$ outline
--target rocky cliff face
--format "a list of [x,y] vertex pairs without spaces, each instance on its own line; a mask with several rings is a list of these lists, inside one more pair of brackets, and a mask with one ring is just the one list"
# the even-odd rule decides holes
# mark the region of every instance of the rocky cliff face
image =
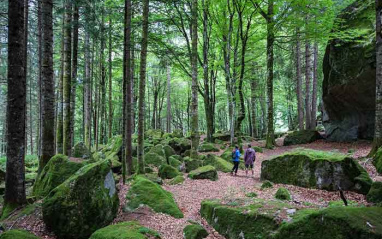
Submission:
[[330,41],[327,47],[323,65],[324,72],[323,93],[323,120],[328,140],[335,141],[351,141],[359,139],[372,139],[374,130],[375,104],[375,80],[376,72],[375,35],[375,4],[373,0],[358,1],[346,8],[339,16],[337,20],[341,34],[341,39],[335,39]]

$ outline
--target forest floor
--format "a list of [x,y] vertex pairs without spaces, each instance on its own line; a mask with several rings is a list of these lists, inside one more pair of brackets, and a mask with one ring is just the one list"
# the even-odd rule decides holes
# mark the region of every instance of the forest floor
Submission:
[[[232,176],[228,173],[223,173],[219,172],[219,179],[216,181],[202,180],[191,180],[187,178],[183,184],[177,185],[168,185],[164,183],[163,188],[173,193],[175,199],[184,214],[184,218],[177,219],[167,215],[159,213],[155,213],[151,210],[147,208],[141,208],[132,213],[122,211],[125,204],[125,196],[129,188],[128,184],[125,185],[119,184],[120,208],[114,223],[132,220],[137,220],[143,225],[159,232],[164,239],[178,239],[183,238],[183,228],[187,225],[189,220],[200,222],[204,225],[209,233],[208,238],[213,238],[220,239],[225,237],[220,235],[202,219],[199,213],[201,202],[206,199],[221,199],[222,201],[229,202],[238,198],[245,198],[247,193],[256,192],[258,198],[268,200],[273,199],[276,191],[280,187],[286,187],[290,192],[293,199],[290,203],[297,208],[307,208],[312,207],[316,208],[327,207],[329,202],[341,200],[338,193],[321,190],[301,188],[296,186],[277,184],[272,188],[261,190],[260,174],[262,161],[266,160],[275,155],[278,155],[297,148],[306,148],[319,150],[340,152],[346,154],[350,152],[353,157],[360,160],[360,164],[367,170],[374,181],[382,181],[382,177],[378,175],[370,160],[365,159],[371,147],[370,142],[364,141],[360,141],[353,143],[334,143],[321,140],[310,144],[284,147],[277,147],[273,150],[269,150],[265,149],[263,153],[257,153],[257,158],[255,163],[254,178],[250,172],[248,178],[243,170],[239,170],[238,176]],[[54,239],[55,237],[47,231],[42,220],[41,209],[37,207],[31,215],[21,218],[14,222],[13,228],[24,228],[45,239]],[[368,205],[364,195],[359,194],[352,192],[345,192],[347,199],[361,205]],[[252,145],[263,146],[261,142],[251,142]],[[277,143],[282,145],[282,138]]]

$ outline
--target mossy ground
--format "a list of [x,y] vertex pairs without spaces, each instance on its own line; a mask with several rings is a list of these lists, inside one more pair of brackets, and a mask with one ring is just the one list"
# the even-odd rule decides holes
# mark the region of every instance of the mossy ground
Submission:
[[9,230],[11,231],[7,231],[1,234],[0,235],[0,239],[38,239],[40,238],[36,236],[25,230]]
[[145,178],[141,176],[137,176],[134,180],[129,191],[126,196],[127,201],[125,209],[128,211],[133,210],[141,206],[141,205],[145,205],[151,208],[158,213],[164,213],[172,216],[176,218],[182,218],[183,214],[178,207],[171,193],[163,189],[158,185]]
[[157,232],[150,229],[142,226],[137,222],[133,221],[128,221],[130,222],[124,222],[113,225],[108,226],[104,228],[100,229],[93,233],[89,239],[140,239],[157,238],[161,238],[159,234]]
[[182,184],[185,180],[183,176],[181,175],[179,175],[177,176],[168,182],[169,185],[173,185]]
[[208,233],[201,225],[197,224],[192,224],[186,226],[183,231],[185,239],[202,239],[208,236]]
[[158,176],[162,178],[163,179],[170,179],[174,178],[179,175],[179,171],[175,168],[170,165],[164,164],[159,167]]
[[219,152],[220,150],[211,143],[208,143],[206,142],[200,145],[198,150],[200,151],[198,152]]
[[188,176],[189,178],[194,179],[211,179],[209,180],[215,181],[218,179],[218,175],[216,170],[213,166],[209,165],[205,166],[204,166],[190,172]]
[[369,202],[376,203],[382,203],[382,182],[374,182],[372,185],[370,190],[368,194],[367,195],[367,199]]
[[381,175],[382,173],[382,146],[377,152],[374,158],[373,162],[377,170]]
[[273,187],[273,183],[268,180],[266,180],[262,183],[261,188],[263,190],[268,188],[272,188]]

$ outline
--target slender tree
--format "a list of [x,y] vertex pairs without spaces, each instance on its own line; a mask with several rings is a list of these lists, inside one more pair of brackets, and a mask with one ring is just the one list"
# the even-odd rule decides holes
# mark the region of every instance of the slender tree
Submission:
[[108,93],[109,91],[108,98],[108,106],[109,110],[108,115],[108,136],[109,140],[112,136],[113,118],[113,112],[112,101],[113,97],[112,88],[112,22],[111,15],[108,17],[110,18],[109,21],[109,72]]
[[297,108],[298,116],[298,120],[299,130],[303,130],[304,128],[304,111],[303,104],[302,85],[301,66],[301,54],[300,35],[300,31],[298,28],[296,31],[296,68],[297,88],[296,86],[297,94],[297,100],[298,104]]
[[39,164],[39,173],[55,153],[54,136],[54,121],[55,115],[54,108],[55,100],[53,70],[53,17],[52,19],[53,4],[53,0],[43,0],[42,3],[41,13],[42,17],[42,35],[41,39],[42,47],[41,45],[42,53],[42,68],[41,72],[42,82],[42,96],[41,121],[41,129],[42,133],[41,140],[41,154]]
[[313,52],[313,73],[312,92],[312,100],[311,107],[312,105],[311,112],[311,119],[310,128],[314,130],[316,128],[317,112],[317,98],[318,70],[318,43],[316,42],[314,43]]
[[3,215],[11,211],[18,206],[26,203],[25,180],[25,133],[26,101],[26,77],[24,69],[25,65],[25,34],[24,30],[25,26],[24,5],[24,0],[13,0],[8,2],[8,78],[7,82],[8,86],[7,103],[7,154],[5,188]]
[[144,137],[145,107],[144,103],[145,99],[146,73],[147,54],[148,34],[148,24],[149,4],[149,0],[143,0],[143,10],[142,33],[141,49],[140,60],[140,72],[139,93],[139,97],[138,108],[139,112],[138,119],[138,173],[144,173]]
[[[62,154],[63,152],[63,87],[64,65],[64,42],[65,20],[65,11],[62,16],[62,21],[61,42],[61,50],[60,55],[61,53],[60,62],[60,75],[58,84],[57,95],[57,100],[56,125],[56,153]],[[63,8],[65,8],[65,2],[63,2]]]
[[105,38],[104,34],[105,32],[104,7],[102,7],[101,19],[101,27],[100,25],[101,32],[100,37],[101,45],[100,66],[101,73],[100,90],[101,93],[100,96],[101,103],[100,108],[100,115],[99,113],[100,120],[99,125],[100,123],[100,140],[101,144],[105,144],[105,128],[106,120],[105,122],[106,102],[106,76],[104,51],[105,49]]
[[311,55],[312,57],[311,51],[311,47],[309,41],[310,40],[306,40],[305,47],[305,120],[306,118],[305,127],[307,129],[311,129],[311,78],[312,74]]
[[89,149],[91,145],[91,93],[92,87],[90,70],[91,66],[90,47],[90,35],[88,25],[89,25],[89,18],[90,17],[86,16],[86,24],[87,28],[85,28],[85,35],[84,58],[84,68],[85,66],[84,75],[84,136],[84,140],[85,144]]
[[77,77],[78,71],[77,73],[78,67],[78,52],[79,30],[79,11],[78,2],[74,3],[73,19],[72,52],[72,72],[71,81],[72,79],[71,86],[70,108],[71,113],[70,114],[70,146],[71,148],[74,144],[74,121],[75,117],[76,99]]
[[167,62],[166,68],[167,72],[167,112],[166,129],[167,133],[171,133],[171,123],[172,119],[171,114],[171,71],[169,63]]
[[65,0],[64,35],[63,39],[64,43],[63,64],[63,153],[69,156],[71,147],[70,142],[71,144],[70,137],[70,121],[71,121],[70,117],[71,109],[70,111],[71,85],[71,55],[72,51],[71,50],[71,46],[72,38],[71,40],[72,10],[72,0]]

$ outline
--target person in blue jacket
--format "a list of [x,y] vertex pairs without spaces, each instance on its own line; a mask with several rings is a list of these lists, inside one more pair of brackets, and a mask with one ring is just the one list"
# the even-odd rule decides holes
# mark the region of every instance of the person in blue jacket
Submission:
[[239,165],[240,159],[241,156],[240,151],[238,146],[235,146],[235,148],[232,153],[232,159],[234,166],[232,169],[231,174],[232,176],[235,171],[235,177],[237,174],[238,169]]

